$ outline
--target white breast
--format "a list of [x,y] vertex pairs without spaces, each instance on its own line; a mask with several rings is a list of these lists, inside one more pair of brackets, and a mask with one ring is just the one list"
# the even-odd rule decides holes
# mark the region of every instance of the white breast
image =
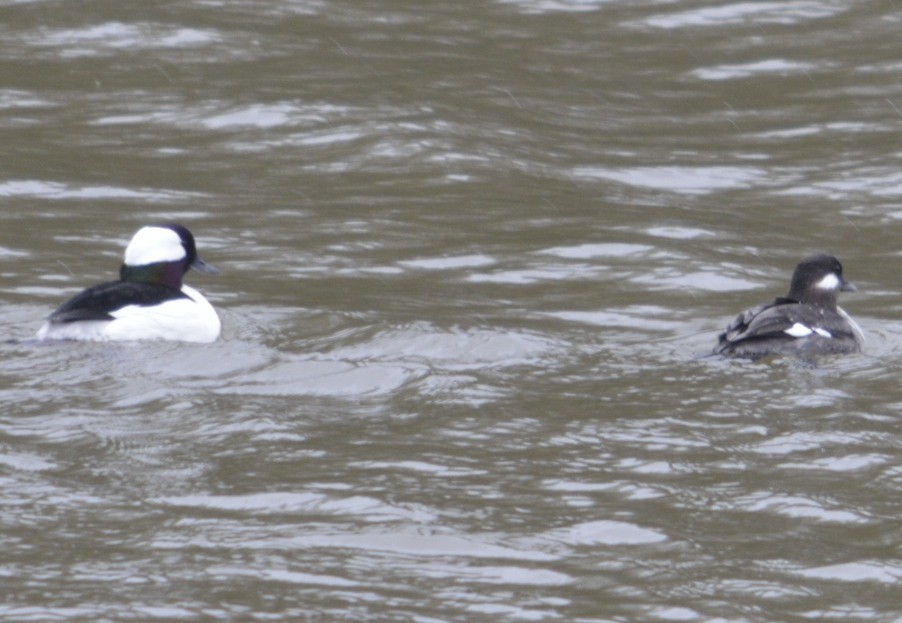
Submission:
[[862,330],[855,320],[844,310],[840,307],[837,308],[838,313],[850,324],[857,339],[860,344],[863,344],[866,340],[865,336]]
[[208,301],[198,292],[189,286],[183,285],[182,290],[191,299],[176,299],[152,306],[126,306],[112,313],[115,319],[108,324],[104,331],[106,339],[119,340],[152,339],[197,342],[211,342],[216,340],[220,333],[221,323],[215,311]]

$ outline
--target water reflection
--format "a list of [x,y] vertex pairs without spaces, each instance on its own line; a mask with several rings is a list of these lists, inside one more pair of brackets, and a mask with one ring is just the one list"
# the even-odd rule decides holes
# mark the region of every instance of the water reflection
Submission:
[[718,27],[741,26],[749,23],[756,24],[772,24],[787,25],[805,21],[823,19],[843,12],[846,8],[840,3],[835,3],[801,0],[792,2],[738,2],[716,7],[708,7],[685,10],[679,9],[650,16],[641,22],[655,28],[668,29],[695,27]]

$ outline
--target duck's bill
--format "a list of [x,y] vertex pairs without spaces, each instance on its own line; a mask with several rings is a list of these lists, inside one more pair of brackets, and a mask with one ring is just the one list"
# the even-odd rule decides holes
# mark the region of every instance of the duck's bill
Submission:
[[199,272],[210,274],[219,274],[220,272],[218,269],[211,265],[206,263],[198,257],[190,264],[190,268],[195,270]]

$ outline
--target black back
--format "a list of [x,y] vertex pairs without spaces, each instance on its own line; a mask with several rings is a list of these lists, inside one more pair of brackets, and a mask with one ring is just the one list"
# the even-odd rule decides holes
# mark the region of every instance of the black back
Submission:
[[50,315],[50,321],[56,323],[92,320],[113,320],[111,313],[128,305],[150,306],[169,300],[189,297],[176,288],[164,284],[126,281],[112,281],[93,286],[83,291],[62,305]]

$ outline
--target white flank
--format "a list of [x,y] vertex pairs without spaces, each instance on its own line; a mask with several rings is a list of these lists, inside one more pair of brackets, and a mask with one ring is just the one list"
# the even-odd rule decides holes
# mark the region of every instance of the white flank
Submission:
[[80,321],[56,324],[48,322],[43,325],[36,335],[40,339],[83,340],[103,341],[162,340],[196,342],[214,342],[219,335],[221,327],[220,319],[211,305],[201,294],[191,287],[183,285],[182,292],[192,298],[171,300],[152,306],[129,305],[112,312],[115,320],[103,321]]
[[104,334],[104,330],[110,323],[111,321],[99,320],[97,321],[80,321],[76,322],[55,324],[48,321],[38,330],[36,337],[41,340],[76,340],[103,341],[109,339]]
[[141,229],[135,234],[126,249],[124,257],[125,264],[132,266],[138,266],[161,262],[177,261],[185,258],[186,254],[180,238],[177,233],[170,229],[161,227],[148,226]]
[[832,334],[828,331],[827,330],[822,328],[814,327],[813,330],[819,335],[826,338],[832,338]]
[[805,337],[813,333],[812,329],[811,329],[803,324],[797,322],[791,327],[785,330],[784,329],[784,333],[797,338]]
[[838,276],[834,273],[830,273],[821,279],[815,286],[816,288],[826,290],[837,290],[840,286],[840,280]]
[[198,292],[189,286],[183,285],[182,292],[192,298],[171,300],[155,306],[141,306],[129,305],[111,313],[116,319],[109,323],[104,331],[106,339],[119,340],[154,339],[195,342],[211,342],[216,340],[220,332],[221,324],[216,312],[207,300]]

